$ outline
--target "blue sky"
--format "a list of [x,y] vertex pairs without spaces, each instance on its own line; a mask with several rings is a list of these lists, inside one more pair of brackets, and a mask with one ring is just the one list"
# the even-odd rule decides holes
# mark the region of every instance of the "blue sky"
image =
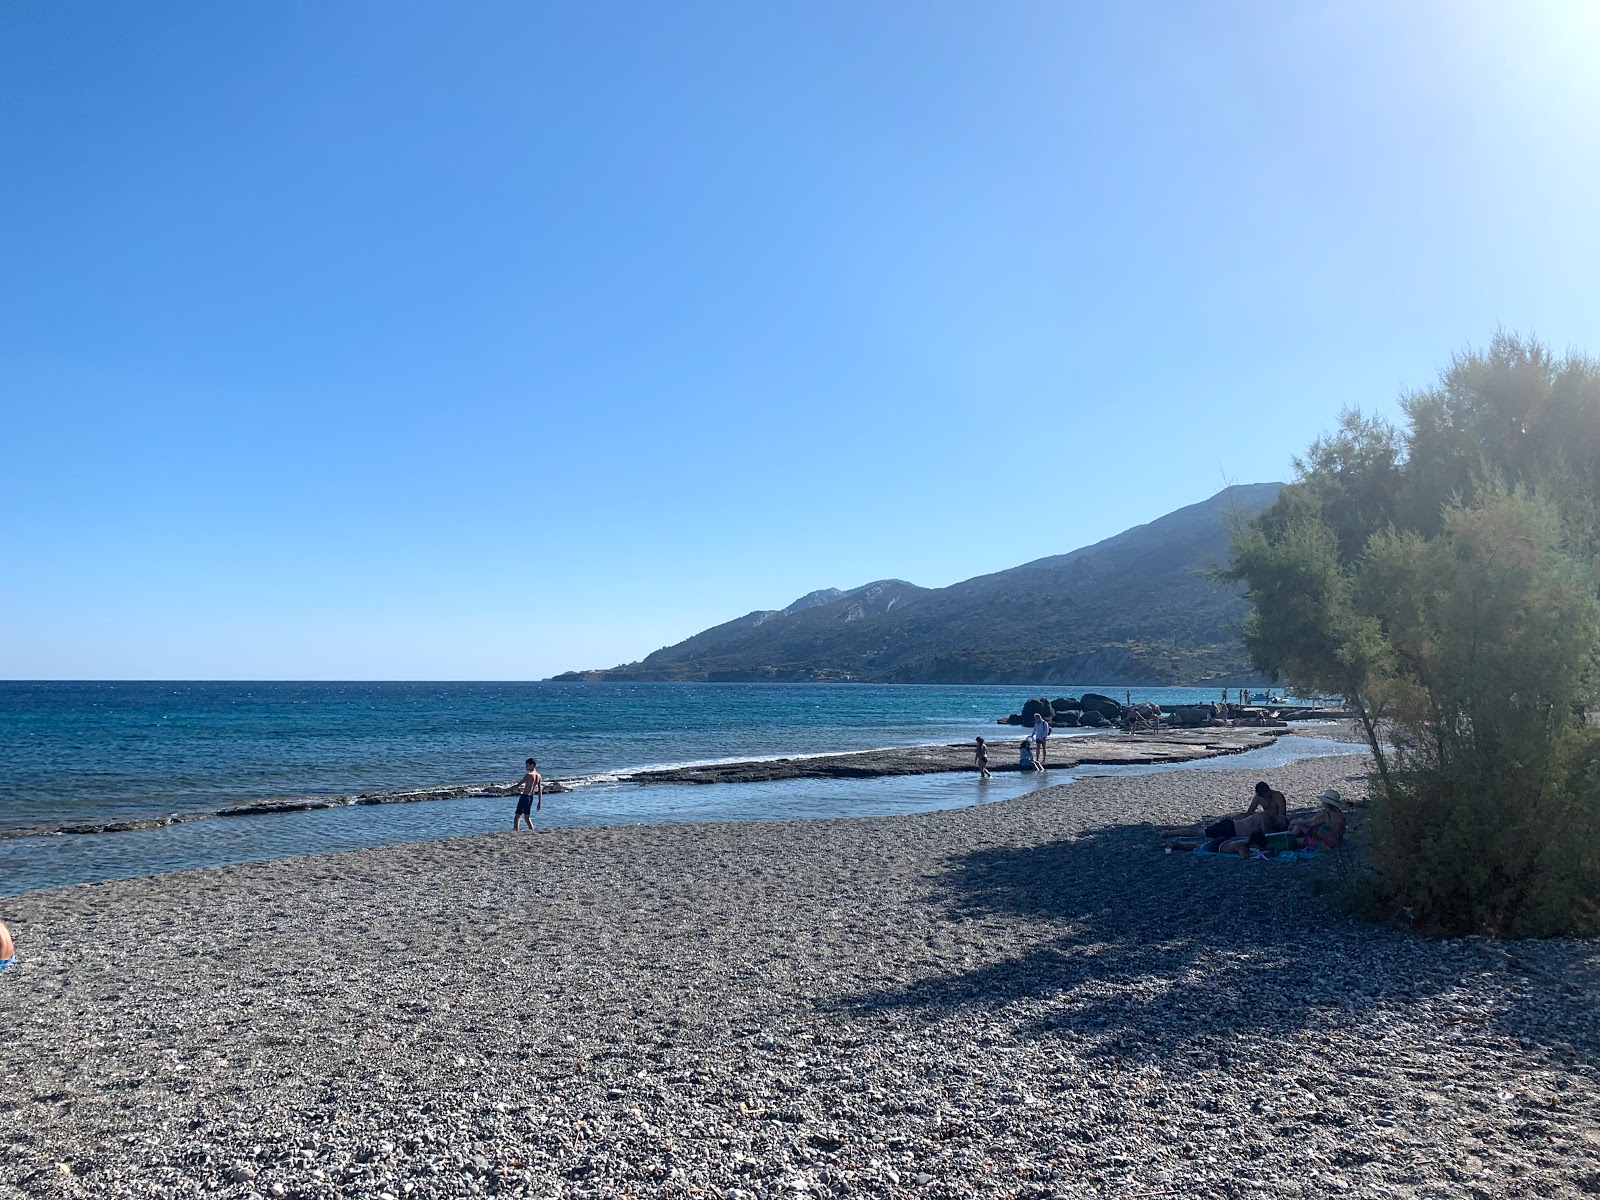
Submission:
[[1600,5],[1571,3],[800,4],[18,3],[0,11],[0,675],[9,677],[528,678],[633,659],[710,624],[811,591],[896,575],[932,587],[1093,541],[1237,483],[1287,477],[1291,458],[1348,403],[1381,409],[1501,326],[1600,354]]

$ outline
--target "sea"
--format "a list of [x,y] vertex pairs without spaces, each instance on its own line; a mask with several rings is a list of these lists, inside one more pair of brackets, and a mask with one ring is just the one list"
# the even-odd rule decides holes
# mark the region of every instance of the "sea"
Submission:
[[[513,800],[469,798],[184,822],[151,829],[99,834],[27,834],[23,831],[208,812],[247,802],[508,782],[520,776],[525,757],[536,756],[542,773],[577,785],[547,799],[539,821],[546,826],[814,818],[922,811],[1000,800],[1044,785],[1035,775],[1002,774],[981,785],[965,774],[858,780],[789,780],[754,784],[640,785],[629,774],[651,767],[1022,736],[996,719],[1019,709],[1031,690],[1006,686],[607,683],[97,682],[0,681],[0,895],[172,870],[508,830]],[[1052,697],[1093,692],[1168,705],[1216,699],[1221,688],[1133,688],[1091,683],[1032,690]],[[1349,752],[1349,745],[1297,737],[1274,747],[1220,760],[1226,767],[1269,766],[1296,757]],[[1082,775],[1161,769],[1085,767]],[[1070,772],[1050,772],[1049,785],[1068,781]]]

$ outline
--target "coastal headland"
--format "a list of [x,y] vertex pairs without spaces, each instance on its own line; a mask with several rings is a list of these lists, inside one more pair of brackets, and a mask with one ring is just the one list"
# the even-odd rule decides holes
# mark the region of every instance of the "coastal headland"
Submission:
[[[0,1092],[0,1197],[456,1197],[1013,1197],[1562,1195],[1592,1190],[1600,1178],[1600,1029],[1593,944],[1432,940],[1338,916],[1310,887],[1351,869],[1338,855],[1291,865],[1164,853],[1154,827],[1238,809],[1257,773],[1214,768],[1081,780],[969,809],[843,820],[554,829],[402,845],[33,892],[5,902],[19,963],[0,976],[7,1084]],[[1302,761],[1269,774],[1298,808],[1332,785],[1360,812],[1367,760],[1358,754]]]

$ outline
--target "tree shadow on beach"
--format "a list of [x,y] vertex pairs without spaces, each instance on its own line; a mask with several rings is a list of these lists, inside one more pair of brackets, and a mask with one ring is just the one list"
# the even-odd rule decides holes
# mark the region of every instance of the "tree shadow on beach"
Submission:
[[[1028,948],[1008,957],[842,998],[841,1006],[860,1014],[913,1010],[932,1016],[968,1007],[1007,1008],[1028,1032],[1076,1034],[1100,1054],[1146,1058],[1190,1055],[1199,1041],[1253,1031],[1282,1039],[1287,1053],[1307,1028],[1353,1026],[1374,1008],[1425,1005],[1490,966],[1478,949],[1463,942],[1435,941],[1346,919],[1319,901],[1306,884],[1339,873],[1336,860],[1292,864],[1164,853],[1154,825],[1102,828],[1066,841],[982,850],[954,858],[934,883],[930,902],[943,908],[953,927],[1005,918],[1020,925]],[[1499,1021],[1526,1034],[1525,1013],[1482,1013],[1463,1022],[1470,1028]]]

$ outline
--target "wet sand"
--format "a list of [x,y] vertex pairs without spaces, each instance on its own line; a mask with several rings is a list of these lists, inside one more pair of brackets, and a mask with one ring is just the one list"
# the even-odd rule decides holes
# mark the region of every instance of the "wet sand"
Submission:
[[[1232,810],[1255,775],[1216,769],[1085,780],[984,807],[855,820],[565,829],[413,844],[36,892],[4,902],[21,961],[0,977],[0,1026],[8,1041],[0,1100],[0,1196],[674,1196],[1430,1196],[1560,1195],[1600,1189],[1599,1036],[1592,943],[1546,943],[1505,956],[1474,941],[1431,941],[1338,917],[1310,889],[1350,868],[1336,856],[1292,866],[1162,853],[1152,827]],[[1304,760],[1269,776],[1300,804],[1329,784],[1360,798],[1362,758]]]

